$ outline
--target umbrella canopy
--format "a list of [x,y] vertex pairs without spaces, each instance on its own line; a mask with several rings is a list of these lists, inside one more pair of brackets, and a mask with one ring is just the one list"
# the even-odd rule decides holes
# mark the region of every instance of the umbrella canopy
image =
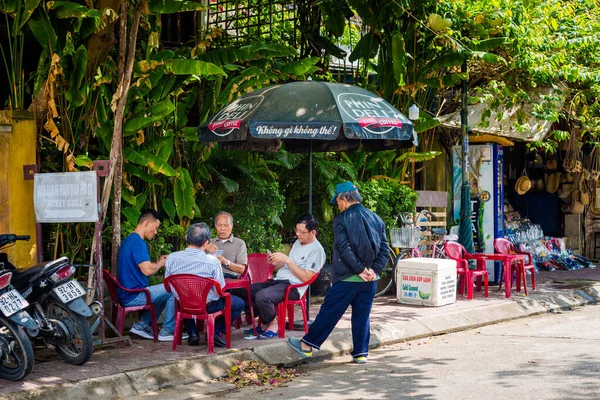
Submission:
[[359,148],[361,144],[368,151],[408,147],[413,146],[417,141],[412,122],[390,104],[375,94],[359,87],[346,84],[307,81],[270,86],[240,97],[217,113],[209,122],[199,128],[199,139],[203,142],[219,142],[222,148],[232,150],[261,151],[276,151],[284,143],[288,151],[351,151]]

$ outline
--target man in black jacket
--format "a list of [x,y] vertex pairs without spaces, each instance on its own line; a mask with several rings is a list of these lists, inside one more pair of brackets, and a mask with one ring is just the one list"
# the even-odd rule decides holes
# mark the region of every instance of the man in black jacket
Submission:
[[333,283],[327,293],[318,315],[305,336],[300,340],[294,337],[288,338],[288,344],[304,358],[312,357],[312,348],[319,349],[350,305],[352,309],[353,360],[358,363],[366,363],[370,338],[370,314],[376,289],[376,279],[386,265],[389,254],[385,225],[380,217],[362,205],[362,197],[352,181],[336,185],[336,192],[330,203],[337,204],[341,212],[334,219]]

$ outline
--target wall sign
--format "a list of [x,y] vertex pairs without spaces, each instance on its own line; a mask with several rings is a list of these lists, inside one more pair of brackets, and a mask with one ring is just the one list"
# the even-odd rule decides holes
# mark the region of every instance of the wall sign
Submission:
[[98,218],[97,181],[96,171],[87,171],[85,172],[53,173],[34,174],[34,206],[37,223],[88,222],[96,222]]

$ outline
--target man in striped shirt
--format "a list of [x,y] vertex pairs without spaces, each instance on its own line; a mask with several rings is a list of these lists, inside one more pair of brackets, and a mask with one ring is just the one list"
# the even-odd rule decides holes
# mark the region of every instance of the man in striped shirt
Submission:
[[[211,230],[206,223],[201,222],[191,225],[188,229],[186,238],[188,246],[185,250],[172,253],[167,257],[165,277],[175,274],[191,274],[216,280],[223,289],[225,282],[221,264],[215,256],[205,253],[211,237]],[[225,308],[225,300],[218,296],[213,287],[207,297],[207,313],[215,313]],[[225,333],[225,319],[221,316],[215,320],[215,346],[225,347],[226,343],[223,337]],[[244,301],[238,297],[231,295],[231,320],[235,321],[240,315],[244,308]],[[199,337],[196,325],[193,320],[185,320],[185,326],[189,335],[188,344],[193,345],[199,344]]]

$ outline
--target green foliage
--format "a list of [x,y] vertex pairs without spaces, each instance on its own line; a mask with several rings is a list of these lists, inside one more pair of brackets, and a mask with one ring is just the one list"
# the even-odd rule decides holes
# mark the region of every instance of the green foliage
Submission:
[[416,207],[417,194],[407,186],[401,184],[397,181],[389,179],[372,179],[365,182],[358,182],[357,185],[363,198],[363,204],[381,217],[388,229],[394,227],[400,227],[397,219],[398,215],[403,212],[414,212]]
[[280,230],[282,226],[280,217],[283,213],[285,205],[285,199],[279,192],[279,182],[272,181],[259,184],[247,182],[241,189],[236,202],[231,208],[231,212],[234,218],[234,227],[236,235],[246,242],[249,253],[263,253],[267,250],[275,251],[281,248],[282,243]]

